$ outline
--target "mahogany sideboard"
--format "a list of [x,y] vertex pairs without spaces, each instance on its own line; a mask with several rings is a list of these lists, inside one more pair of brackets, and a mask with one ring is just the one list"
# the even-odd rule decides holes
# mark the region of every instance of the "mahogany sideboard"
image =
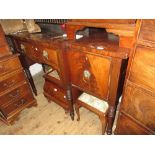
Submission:
[[[136,20],[70,20],[66,25],[67,38],[60,36],[54,37],[50,34],[44,34],[40,33],[36,34],[27,34],[21,33],[12,36],[16,43],[17,48],[31,59],[37,62],[47,64],[51,66],[52,70],[45,75],[44,95],[49,101],[52,100],[62,106],[65,110],[70,112],[71,118],[74,119],[74,113],[73,104],[76,99],[80,93],[78,90],[86,92],[99,98],[103,100],[108,101],[109,105],[107,117],[107,133],[110,134],[112,133],[112,128],[119,97],[121,94],[123,81],[125,74],[128,56],[130,56],[130,50],[133,46],[133,41],[135,29]],[[90,40],[93,38],[84,38],[77,40],[75,38],[77,31],[86,28],[84,27],[89,27],[102,28],[106,30],[106,35],[98,38],[102,40],[96,40],[96,36],[92,35],[95,41]],[[83,83],[82,78],[84,70],[88,70],[93,78],[88,82],[86,78],[86,83]],[[111,33],[115,35],[118,41],[113,40]],[[103,47],[106,49],[96,49],[98,45]],[[79,71],[78,65],[83,70]],[[98,64],[100,64],[101,69],[100,70]],[[53,73],[57,74],[56,78]],[[96,68],[100,71],[95,71]],[[77,63],[77,59],[79,60]]]

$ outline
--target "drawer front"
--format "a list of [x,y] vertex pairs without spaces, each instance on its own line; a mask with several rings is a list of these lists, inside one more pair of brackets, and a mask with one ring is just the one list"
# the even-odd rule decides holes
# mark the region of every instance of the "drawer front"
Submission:
[[69,52],[68,53],[68,58],[70,73],[71,79],[71,83],[89,92],[91,92],[104,99],[106,99],[108,96],[109,83],[110,71],[110,66],[111,62],[110,58],[106,57],[101,57],[76,51],[71,51]]
[[25,81],[25,75],[23,71],[19,71],[21,72],[14,72],[2,77],[0,77],[1,81],[0,79],[0,93],[2,93],[2,92],[10,89],[11,88],[12,88],[18,84],[24,81]]
[[13,102],[7,105],[2,105],[0,106],[0,110],[6,118],[10,117],[15,114],[19,112],[25,108],[28,104],[34,100],[33,95],[30,93],[28,93],[28,94]]
[[10,92],[2,96],[0,96],[0,102],[1,100],[0,105],[5,105],[9,103],[9,102],[13,102],[13,101],[18,99],[22,96],[28,94],[26,93],[31,92],[28,84],[27,83],[23,85],[18,88],[17,88]]
[[129,75],[129,80],[137,84],[142,86],[142,87],[150,90],[154,92],[155,92],[155,49],[152,49],[140,46],[137,46],[136,51],[135,57],[133,62],[131,66],[130,77]]
[[139,39],[141,40],[153,42],[155,43],[155,30],[154,32],[155,26],[155,20],[154,19],[152,20],[148,19],[150,20],[142,20],[141,30],[139,35]]
[[19,61],[18,57],[12,57],[14,58],[9,58],[8,60],[0,62],[0,76],[4,75],[5,74],[9,73],[16,70],[20,68],[22,68],[21,65],[20,61]]
[[58,59],[57,54],[59,52],[54,49],[41,46],[40,47],[40,60],[41,60],[46,64],[47,64],[51,65],[54,69],[58,69],[59,67],[58,63]]
[[117,125],[116,129],[115,134],[122,135],[147,135],[151,134],[151,133],[142,127],[130,118],[128,117],[122,113],[120,113],[118,123],[117,121]]
[[33,44],[28,42],[24,42],[20,43],[20,45],[22,50],[26,55],[28,57],[33,60],[38,62],[47,64],[51,65],[54,69],[58,69],[58,64],[57,51],[51,48],[49,48],[42,46],[38,43],[37,45],[37,43]]
[[155,93],[154,96],[152,94],[148,94],[150,93],[144,91],[139,88],[135,87],[136,86],[130,85],[128,84],[126,88],[125,94],[125,98],[123,99],[122,110],[126,113],[130,115],[150,129],[155,132]]
[[44,91],[58,100],[62,102],[67,103],[67,100],[66,95],[64,90],[56,85],[48,81],[45,82]]
[[36,45],[32,43],[22,42],[20,44],[21,51],[29,58],[33,60],[39,62],[37,61],[41,62],[39,60],[40,56],[41,52],[40,54],[40,49],[39,48],[35,46]]

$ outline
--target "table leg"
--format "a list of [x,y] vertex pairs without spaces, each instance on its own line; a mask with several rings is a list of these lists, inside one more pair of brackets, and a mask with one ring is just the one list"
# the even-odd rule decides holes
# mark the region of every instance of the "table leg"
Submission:
[[111,135],[112,134],[112,130],[113,124],[115,118],[116,108],[112,106],[109,107],[109,108],[107,120],[107,131],[106,131],[108,135]]

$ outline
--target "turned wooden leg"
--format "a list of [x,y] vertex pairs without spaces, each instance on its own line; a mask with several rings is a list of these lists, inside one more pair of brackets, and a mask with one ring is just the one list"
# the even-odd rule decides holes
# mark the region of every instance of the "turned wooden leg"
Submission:
[[75,109],[77,116],[77,121],[80,121],[80,115],[79,111],[80,105],[79,106],[76,102],[75,104]]
[[25,71],[29,82],[33,91],[36,96],[37,96],[37,92],[33,79],[31,74],[29,68],[25,68]]
[[116,109],[112,106],[109,107],[109,108],[107,120],[107,131],[106,131],[108,135],[111,135],[112,133],[112,129],[115,116]]
[[101,122],[102,128],[102,135],[104,135],[106,130],[106,125],[107,125],[105,116],[103,115],[102,117],[100,114],[99,118]]
[[73,121],[74,119],[74,112],[70,112],[70,116]]
[[70,116],[73,121],[74,119],[74,114],[73,103],[72,98],[71,89],[69,85],[66,87],[68,87],[66,91],[66,94],[69,106],[70,106]]

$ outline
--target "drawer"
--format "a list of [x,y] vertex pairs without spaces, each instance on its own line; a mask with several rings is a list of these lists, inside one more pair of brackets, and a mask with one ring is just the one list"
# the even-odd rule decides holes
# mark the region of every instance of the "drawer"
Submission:
[[42,46],[36,43],[35,44],[24,42],[23,41],[20,45],[22,50],[23,50],[26,55],[27,56],[31,59],[38,62],[47,64],[51,65],[54,69],[58,69],[58,64],[57,51],[54,49]]
[[5,60],[0,62],[0,76],[4,75],[5,74],[9,73],[16,70],[20,68],[22,68],[21,65],[21,64],[18,57],[12,56],[13,57],[9,57],[9,58]]
[[151,19],[148,20],[144,19],[146,20],[142,20],[141,31],[140,29],[139,39],[145,41],[149,41],[155,43],[155,30],[154,32],[155,26],[155,20],[154,19],[150,20]]
[[37,61],[41,62],[39,60],[41,52],[39,48],[34,45],[36,44],[31,43],[27,42],[29,43],[25,42],[21,42],[20,45],[20,47],[23,53],[28,57],[33,60],[39,62]]
[[58,51],[56,49],[50,48],[44,46],[40,46],[39,49],[40,49],[39,53],[40,51],[40,59],[46,64],[47,64],[51,65],[54,69],[58,69],[59,65],[58,64],[58,55],[57,57]]
[[132,64],[131,65],[129,80],[137,84],[146,89],[148,89],[154,92],[155,92],[155,49],[153,49],[141,46],[137,46],[136,48],[136,52],[134,60]]
[[0,79],[0,94],[4,91],[9,90],[11,88],[15,87],[16,85],[25,81],[25,75],[23,71],[15,71],[17,72],[13,72],[4,76],[1,76]]
[[13,101],[18,99],[22,96],[28,94],[26,93],[31,92],[30,89],[29,85],[27,83],[17,88],[10,92],[9,92],[6,94],[2,96],[0,96],[0,105],[5,105],[10,103],[8,102],[13,102]]
[[146,129],[141,126],[132,119],[128,117],[122,113],[120,113],[118,120],[117,126],[116,127],[115,134],[120,135],[149,135],[153,133],[150,132]]
[[126,87],[125,94],[124,93],[125,98],[123,98],[123,99],[121,110],[130,115],[150,129],[155,132],[155,97],[155,93],[154,95],[137,87],[130,84],[129,83]]
[[79,87],[83,90],[94,94],[99,97],[103,99],[107,99],[110,80],[110,72],[111,58],[109,57],[102,57],[95,55],[93,55],[77,51],[70,51],[66,54],[68,55],[68,59],[70,72],[71,81],[72,85],[78,86]]
[[48,81],[47,79],[45,82],[44,88],[44,92],[49,94],[51,96],[64,103],[68,104],[67,101],[65,90],[64,90],[53,83]]
[[34,100],[33,95],[30,93],[28,93],[28,94],[13,102],[7,105],[2,105],[0,106],[0,110],[6,118],[12,117],[12,115],[14,115],[21,111],[22,110],[27,106],[28,106],[28,104]]

